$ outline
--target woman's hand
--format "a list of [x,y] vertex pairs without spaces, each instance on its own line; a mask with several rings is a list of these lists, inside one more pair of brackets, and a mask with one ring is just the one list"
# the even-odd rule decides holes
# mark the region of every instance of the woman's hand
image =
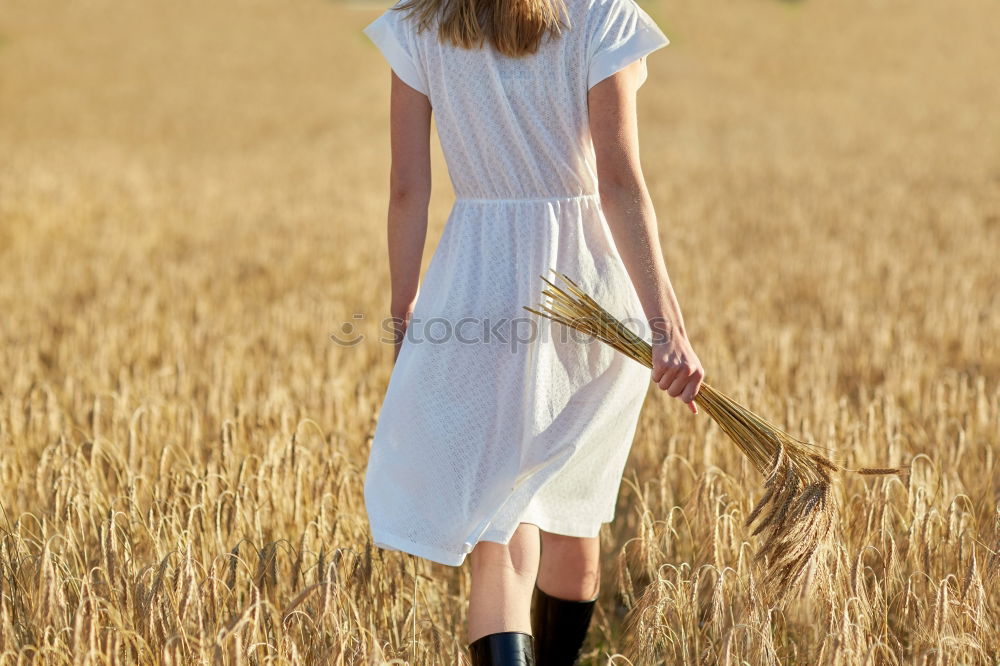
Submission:
[[390,312],[394,333],[394,345],[393,364],[396,361],[410,321],[412,316],[415,298],[411,302],[401,305],[393,304],[390,308]]
[[697,413],[697,408],[693,401],[700,389],[704,375],[704,370],[688,339],[683,335],[676,335],[665,341],[652,344],[652,381],[672,397],[678,398],[687,405],[693,413]]

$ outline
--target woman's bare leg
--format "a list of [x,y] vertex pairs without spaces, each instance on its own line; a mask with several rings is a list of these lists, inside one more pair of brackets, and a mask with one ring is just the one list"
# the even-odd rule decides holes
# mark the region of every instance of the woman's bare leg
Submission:
[[598,594],[600,582],[600,546],[598,537],[588,538],[572,537],[541,531],[541,553],[537,581],[538,587],[548,595],[561,599],[577,601],[588,601],[594,599]]
[[536,525],[521,522],[507,545],[485,541],[479,542],[470,554],[472,584],[470,594],[468,617],[468,639],[470,643],[485,635],[509,631],[531,633],[530,608],[533,590],[538,571],[539,553],[539,531]]

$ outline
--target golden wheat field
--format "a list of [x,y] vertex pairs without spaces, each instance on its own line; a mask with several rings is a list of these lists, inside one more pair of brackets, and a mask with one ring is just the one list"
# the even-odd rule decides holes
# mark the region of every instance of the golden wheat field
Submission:
[[[5,0],[0,15],[0,664],[465,664],[468,572],[371,547],[362,495],[366,455],[391,367],[392,347],[380,341],[389,303],[384,221],[388,180],[388,67],[360,31],[383,6],[304,0]],[[639,102],[643,165],[658,213],[667,261],[692,339],[712,383],[803,440],[835,446],[849,467],[910,464],[909,474],[880,478],[846,476],[836,490],[843,513],[835,545],[812,572],[812,591],[770,610],[759,598],[755,543],[744,523],[763,480],[708,418],[651,388],[621,487],[617,519],[603,528],[602,592],[583,661],[590,664],[1000,664],[1000,88],[997,84],[999,5],[991,0],[950,3],[925,0],[657,0],[643,3],[673,43],[653,56]],[[438,152],[425,268],[450,206],[449,183]],[[333,343],[346,324],[364,338],[353,347]]]

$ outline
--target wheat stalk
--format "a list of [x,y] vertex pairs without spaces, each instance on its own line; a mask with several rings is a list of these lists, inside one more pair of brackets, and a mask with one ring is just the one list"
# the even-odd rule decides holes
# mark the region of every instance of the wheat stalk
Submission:
[[[831,488],[835,472],[850,471],[865,474],[892,474],[900,472],[900,468],[870,468],[851,470],[831,460],[825,448],[795,438],[738,403],[734,399],[703,381],[695,400],[765,478],[763,495],[748,515],[745,525],[754,527],[752,534],[761,537],[762,542],[755,559],[766,564],[763,584],[772,599],[784,598],[804,573],[819,551],[829,543],[838,511]],[[652,346],[610,314],[569,277],[549,269],[567,284],[564,290],[540,275],[549,286],[541,292],[549,298],[535,309],[523,306],[528,311],[591,335],[646,366],[652,368]]]

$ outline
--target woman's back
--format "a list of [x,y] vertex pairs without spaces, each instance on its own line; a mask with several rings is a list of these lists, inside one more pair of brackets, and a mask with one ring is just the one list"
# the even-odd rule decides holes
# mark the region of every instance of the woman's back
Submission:
[[400,79],[429,97],[456,196],[461,199],[527,199],[563,197],[597,193],[594,153],[588,127],[587,94],[591,86],[669,41],[633,0],[567,0],[568,27],[558,36],[545,37],[536,53],[515,58],[502,55],[488,44],[479,49],[467,49],[439,40],[436,25],[420,31],[402,11],[391,10],[365,30],[387,56]]
[[[457,567],[482,541],[508,545],[526,522],[549,534],[594,541],[602,524],[613,520],[619,486],[651,375],[647,368],[595,340],[582,340],[547,320],[528,316],[522,307],[539,301],[542,275],[551,268],[568,275],[644,338],[653,323],[671,336],[653,346],[654,380],[692,399],[700,377],[663,264],[652,205],[639,170],[634,113],[635,89],[645,76],[643,57],[668,40],[633,0],[567,0],[569,26],[529,56],[507,58],[490,46],[468,50],[439,39],[435,24],[421,31],[399,11],[390,10],[366,29],[394,69],[391,99],[392,168],[388,220],[392,316],[398,324],[397,354],[373,435],[365,483],[365,501],[374,543]],[[463,37],[488,37],[505,47],[527,44],[553,0],[407,0],[446,17],[444,26]],[[457,197],[429,264],[420,280],[430,187],[429,133],[433,113]],[[495,12],[490,33],[466,19],[475,11]],[[570,663],[543,654],[540,663]]]

